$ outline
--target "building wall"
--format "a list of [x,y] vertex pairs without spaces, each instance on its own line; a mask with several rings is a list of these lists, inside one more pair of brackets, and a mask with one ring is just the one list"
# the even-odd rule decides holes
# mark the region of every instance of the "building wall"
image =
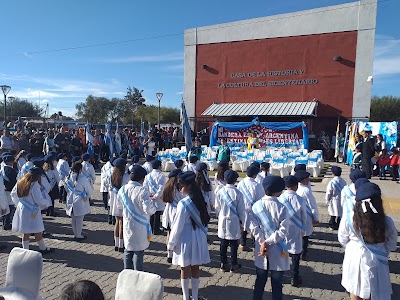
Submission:
[[[226,89],[211,93],[212,88],[211,82],[200,69],[202,64],[209,65],[219,72],[214,76],[229,76],[232,67],[245,70],[245,66],[240,62],[242,58],[247,62],[253,60],[251,72],[257,72],[256,61],[249,58],[249,50],[252,55],[258,55],[265,63],[265,69],[271,65],[277,65],[281,71],[283,65],[291,70],[295,68],[295,64],[307,64],[307,75],[320,75],[322,79],[320,83],[313,87],[293,87],[297,92],[290,92],[285,98],[296,94],[296,98],[289,101],[299,101],[299,97],[308,101],[319,96],[311,94],[312,90],[323,85],[329,90],[329,95],[322,95],[323,98],[328,97],[335,103],[327,104],[337,108],[343,104],[339,109],[344,117],[361,118],[369,117],[371,90],[371,83],[367,81],[368,76],[372,75],[374,42],[377,4],[375,0],[356,2],[293,13],[197,28],[185,30],[184,97],[189,118],[194,122],[195,118],[206,108],[202,101],[227,101],[233,98],[243,102],[252,102],[249,97],[239,99]],[[282,87],[277,87],[266,93],[267,101],[281,101],[280,97],[284,97]],[[302,49],[302,57],[284,60],[285,53],[295,53],[286,45],[299,45]],[[349,79],[353,76],[353,92],[349,91],[351,84],[340,82],[338,78],[332,79],[329,74],[335,78],[334,70],[341,72]],[[248,46],[262,44],[261,50],[275,51],[278,57],[276,58],[267,53],[268,60]],[[352,76],[351,67],[331,61],[334,55],[342,56],[355,64]],[[229,55],[240,59],[233,62],[233,66],[226,64],[231,62],[226,54],[218,53],[218,46],[221,51],[230,50]],[[239,43],[238,52],[242,47],[246,52],[239,54],[229,49]],[[333,37],[336,41],[346,43],[343,47],[327,40],[326,37]],[[241,97],[247,93],[239,91],[244,88],[231,88]],[[319,67],[315,65],[314,55],[324,65]],[[208,55],[212,53],[226,62],[220,62]],[[274,43],[286,46],[279,49],[271,48]],[[318,113],[328,113],[323,106],[318,108]],[[223,100],[209,99],[214,95],[219,96]],[[334,45],[334,51],[328,53],[331,49],[326,44]],[[348,99],[352,93],[352,104],[342,98]],[[260,97],[260,92],[251,92],[255,96]],[[315,52],[318,48],[327,53]],[[356,47],[354,55],[354,37],[356,41]],[[306,40],[312,43],[308,48]],[[203,64],[199,59],[208,60]],[[329,85],[330,81],[339,85]],[[337,53],[341,49],[345,54]],[[206,91],[201,91],[206,86]],[[272,93],[277,93],[275,98]],[[197,96],[203,97],[197,100]]]
[[[341,115],[348,118],[352,117],[355,66],[357,39],[357,31],[347,32],[256,40],[197,45],[195,109],[196,116],[200,116],[204,110],[214,102],[219,103],[243,103],[311,101],[315,98],[319,100],[318,116],[323,117],[337,116]],[[342,61],[334,61],[333,56],[342,56]]]

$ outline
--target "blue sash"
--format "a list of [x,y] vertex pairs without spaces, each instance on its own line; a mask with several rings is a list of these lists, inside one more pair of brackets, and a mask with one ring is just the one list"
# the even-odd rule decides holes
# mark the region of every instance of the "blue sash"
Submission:
[[347,199],[346,200],[346,204],[348,210],[349,208],[352,212],[354,209],[354,204],[353,200],[355,199],[355,195],[350,188],[350,186],[348,185],[343,188],[345,189],[343,189]]
[[225,187],[224,187],[220,189],[219,194],[220,194],[222,199],[228,207],[232,213],[239,217],[239,215],[236,207],[233,200],[227,192]]
[[[274,224],[265,210],[262,204],[262,201],[257,201],[253,206],[252,210],[257,218],[260,222],[263,229],[266,235],[270,236],[278,229],[276,229]],[[287,244],[283,241],[279,241],[277,245],[281,250],[282,252],[282,256],[286,257],[288,252]]]
[[5,167],[3,166],[0,171],[1,174],[4,179],[9,182],[10,181],[8,177],[5,173]]
[[290,219],[294,225],[296,225],[301,231],[305,231],[303,227],[303,223],[301,219],[298,215],[289,201],[285,196],[283,193],[278,199],[287,209],[289,214]]
[[64,178],[68,177],[69,174],[62,168],[62,165],[59,171],[61,176],[66,177]]
[[83,202],[87,202],[87,193],[86,193],[82,191],[77,190],[74,186],[72,186],[70,181],[68,179],[66,182],[66,186],[69,192],[70,192],[77,195],[83,199]]
[[82,169],[82,173],[89,181],[91,183],[93,179],[91,175],[86,172],[85,171],[83,167]]
[[151,191],[153,194],[157,193],[158,190],[157,185],[153,179],[152,178],[150,174],[147,177],[147,181],[151,190]]
[[188,196],[181,200],[181,201],[186,210],[189,214],[192,220],[196,223],[197,227],[201,230],[206,234],[207,234],[207,230],[205,226],[203,224],[201,220],[200,213],[197,208],[194,204],[192,200]]
[[120,198],[124,207],[133,220],[142,225],[146,227],[148,241],[150,242],[150,241],[152,237],[152,231],[150,223],[145,216],[142,215],[134,210],[133,203],[129,200],[124,187],[122,187],[119,191]]
[[[249,190],[244,181],[242,181],[242,182],[238,187],[238,188],[242,193],[246,201],[250,207],[253,205],[255,199],[254,198],[251,194]],[[259,200],[258,198],[257,200]]]
[[311,208],[307,201],[308,200],[305,200],[306,204],[307,213],[308,217],[310,217],[312,221],[314,219],[313,216]]
[[336,194],[340,195],[341,193],[341,191],[343,188],[340,184],[338,180],[337,179],[333,179],[332,178],[331,183],[333,187],[336,192]]
[[114,186],[111,187],[111,188],[113,192],[117,195],[119,191],[119,189],[118,189]]
[[26,200],[27,199],[24,198],[20,199],[20,203],[32,213],[32,218],[36,218],[38,211],[39,213],[39,208],[36,204]]
[[351,230],[359,239],[359,240],[363,246],[375,256],[377,257],[378,261],[384,265],[388,265],[388,253],[383,251],[374,245],[370,244],[366,244],[362,236],[361,231],[359,235],[356,234],[351,218],[351,210],[347,210],[347,221],[349,226]]

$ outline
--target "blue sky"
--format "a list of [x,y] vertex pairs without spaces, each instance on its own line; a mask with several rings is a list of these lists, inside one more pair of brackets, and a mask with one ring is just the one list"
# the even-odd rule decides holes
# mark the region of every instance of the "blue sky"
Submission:
[[[162,105],[178,107],[180,103],[183,89],[183,33],[185,29],[315,8],[352,2],[341,0],[287,0],[283,1],[269,0],[240,1],[236,0],[171,1],[141,1],[119,0],[112,1],[80,0],[59,1],[49,0],[3,0],[2,5],[2,37],[0,41],[0,85],[6,84],[12,87],[9,95],[27,99],[38,104],[40,90],[41,105],[49,104],[51,114],[60,110],[66,115],[74,116],[76,103],[84,102],[89,94],[108,97],[123,97],[129,84],[143,90],[148,104],[157,104],[155,92],[163,92]],[[400,95],[400,20],[397,15],[400,10],[400,0],[379,0],[375,48],[373,95]],[[127,40],[131,42],[61,51],[47,51],[101,44]]]

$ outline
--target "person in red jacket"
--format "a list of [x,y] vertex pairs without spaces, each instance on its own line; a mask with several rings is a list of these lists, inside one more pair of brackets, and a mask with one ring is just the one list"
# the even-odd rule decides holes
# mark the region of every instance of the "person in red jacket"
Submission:
[[396,147],[394,150],[393,148],[393,154],[390,161],[390,165],[392,174],[392,181],[396,181],[398,177],[399,167],[400,158],[399,151]]

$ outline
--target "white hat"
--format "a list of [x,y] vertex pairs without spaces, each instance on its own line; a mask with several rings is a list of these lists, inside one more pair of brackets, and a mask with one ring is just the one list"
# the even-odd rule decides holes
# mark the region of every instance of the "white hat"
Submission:
[[117,282],[115,299],[118,300],[132,299],[149,300],[162,300],[163,296],[163,285],[162,278],[158,275],[150,273],[137,271],[128,269],[125,269],[119,274]]
[[0,294],[7,300],[30,300],[43,299],[39,297],[40,282],[42,274],[43,262],[42,256],[39,252],[18,248],[13,248],[9,256],[7,268],[5,287],[0,289]]

